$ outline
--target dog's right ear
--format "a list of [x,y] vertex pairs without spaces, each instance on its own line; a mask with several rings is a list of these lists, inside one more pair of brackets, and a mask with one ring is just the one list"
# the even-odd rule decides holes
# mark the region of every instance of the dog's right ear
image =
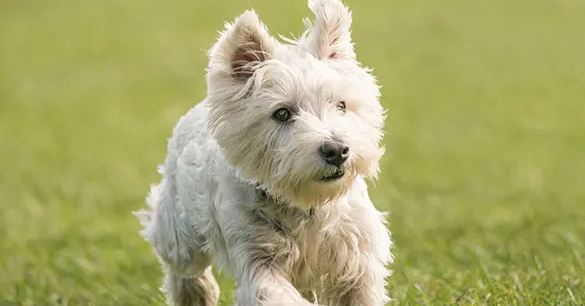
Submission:
[[226,24],[226,29],[220,35],[218,42],[213,46],[209,52],[210,61],[208,69],[208,81],[219,82],[223,83],[217,85],[227,85],[237,83],[245,83],[254,73],[259,64],[271,58],[276,45],[275,39],[270,36],[266,28],[254,11],[247,11],[241,15],[231,24]]
[[314,25],[311,30],[310,39],[311,44],[310,49],[318,59],[355,59],[355,54],[351,38],[351,26],[352,18],[351,13],[347,7],[339,0],[309,0],[309,7],[315,16]]

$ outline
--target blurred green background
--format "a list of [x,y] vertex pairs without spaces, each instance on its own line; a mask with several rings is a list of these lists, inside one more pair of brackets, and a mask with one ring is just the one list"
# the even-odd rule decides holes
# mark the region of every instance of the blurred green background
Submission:
[[[388,285],[397,305],[585,305],[585,2],[581,0],[450,0],[446,1],[416,0],[367,1],[346,0],[354,12],[354,37],[358,58],[373,69],[383,87],[383,103],[389,110],[383,176],[372,185],[371,194],[380,209],[391,211],[391,228],[395,242],[395,272]],[[121,0],[81,1],[0,0],[0,305],[160,305],[164,303],[158,288],[162,277],[156,260],[148,245],[138,235],[139,225],[130,212],[142,207],[149,183],[160,180],[155,168],[165,157],[167,140],[177,119],[205,96],[204,71],[207,62],[203,50],[211,46],[224,22],[253,6],[274,33],[301,34],[301,18],[310,14],[304,1],[209,1],[181,0],[167,1]],[[232,281],[222,276],[222,305],[231,305]]]

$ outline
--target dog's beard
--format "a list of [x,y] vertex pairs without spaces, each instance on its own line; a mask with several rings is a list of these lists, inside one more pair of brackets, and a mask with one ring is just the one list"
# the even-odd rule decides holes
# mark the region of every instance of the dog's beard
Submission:
[[326,169],[301,177],[295,178],[294,173],[290,172],[290,175],[281,179],[273,177],[261,184],[264,189],[274,197],[293,206],[303,208],[319,207],[328,203],[334,202],[345,195],[351,187],[358,173],[350,167],[346,167],[342,169]]
[[307,182],[297,187],[298,188],[285,191],[289,193],[288,197],[290,197],[293,205],[301,207],[318,207],[336,201],[347,193],[351,186],[355,177],[353,174],[345,174],[343,177],[333,182],[313,181]]

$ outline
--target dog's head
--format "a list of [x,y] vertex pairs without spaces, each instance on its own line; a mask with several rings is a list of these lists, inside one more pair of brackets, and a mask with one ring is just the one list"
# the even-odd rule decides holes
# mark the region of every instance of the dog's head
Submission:
[[286,39],[281,43],[272,37],[253,11],[246,12],[237,18],[233,24],[228,24],[210,53],[207,81],[208,85],[209,127],[228,161],[244,180],[260,184],[271,194],[300,207],[316,206],[335,199],[346,193],[356,176],[373,177],[378,171],[378,163],[383,153],[381,142],[384,118],[383,110],[378,100],[380,93],[374,77],[356,61],[350,33],[351,13],[339,0],[311,0],[308,5],[316,17],[313,22],[305,20],[307,31],[297,40]]

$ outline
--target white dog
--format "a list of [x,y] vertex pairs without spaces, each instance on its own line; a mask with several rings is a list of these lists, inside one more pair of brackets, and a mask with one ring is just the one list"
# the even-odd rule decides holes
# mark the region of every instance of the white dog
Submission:
[[308,30],[297,40],[285,39],[283,44],[272,37],[253,11],[247,11],[229,25],[211,50],[207,76],[208,96],[178,122],[168,146],[168,156],[161,171],[164,177],[159,185],[153,187],[147,201],[149,210],[136,213],[145,227],[142,233],[161,259],[166,275],[163,288],[170,304],[180,306],[217,305],[220,290],[211,272],[212,258],[216,267],[232,272],[237,285],[235,299],[238,306],[267,305],[292,305],[383,306],[388,300],[384,281],[389,274],[391,240],[385,224],[385,215],[375,209],[368,195],[365,179],[376,176],[383,151],[381,140],[383,134],[384,112],[378,100],[380,93],[374,77],[356,61],[350,35],[351,13],[339,0],[313,0],[308,3],[315,16],[314,22],[304,20]]

